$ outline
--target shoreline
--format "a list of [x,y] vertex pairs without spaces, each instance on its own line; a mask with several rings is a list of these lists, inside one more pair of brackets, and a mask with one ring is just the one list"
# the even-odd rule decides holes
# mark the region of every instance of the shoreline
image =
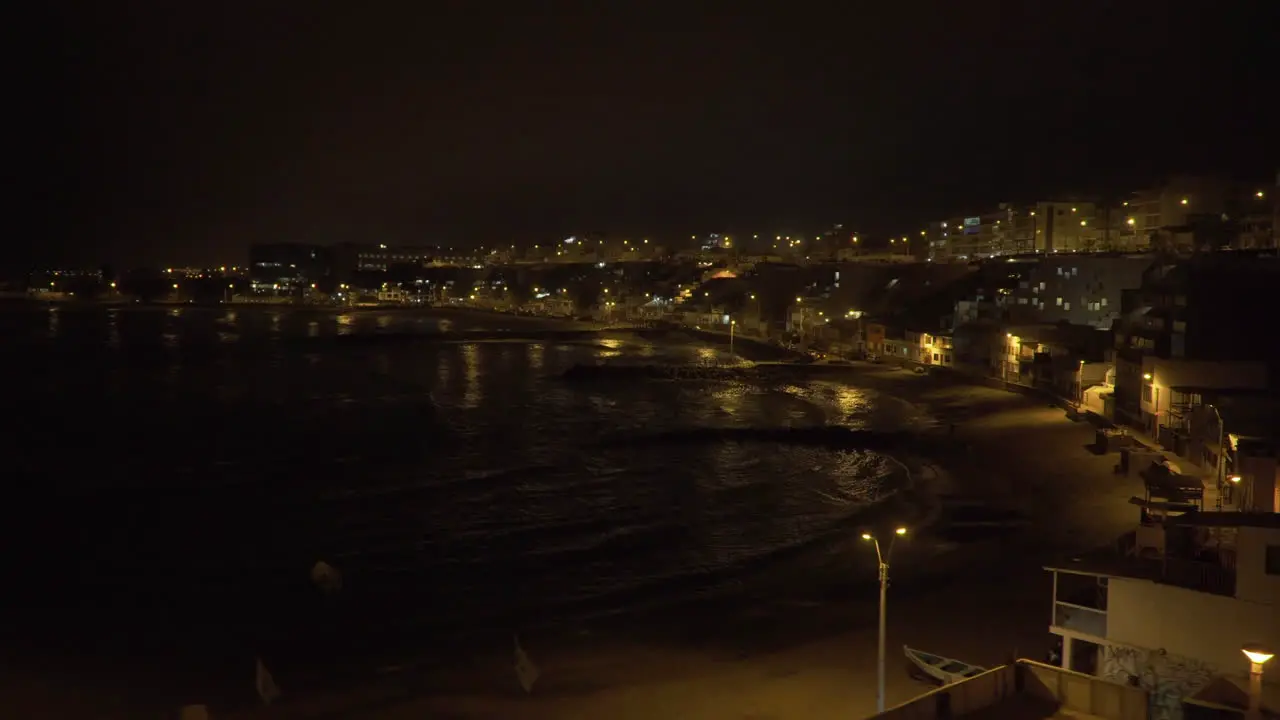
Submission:
[[[686,606],[675,614],[668,608],[522,631],[521,642],[544,673],[531,696],[515,688],[509,636],[504,628],[474,634],[473,644],[424,647],[425,660],[329,691],[308,692],[278,674],[285,700],[271,708],[253,707],[251,671],[246,667],[241,698],[183,697],[182,702],[210,702],[223,718],[305,717],[346,711],[353,717],[721,717],[769,708],[781,718],[856,713],[874,708],[875,559],[851,532],[847,548],[830,560],[830,581],[789,587],[786,570],[762,587],[746,582],[738,596]],[[950,497],[967,494],[975,502],[1014,509],[1034,524],[1012,533],[975,541],[939,540],[939,552],[908,542],[896,551],[892,573],[888,675],[891,704],[926,690],[901,673],[901,642],[973,662],[993,664],[1017,647],[1024,656],[1040,657],[1035,637],[1047,642],[1047,574],[1039,570],[1039,560],[1104,538],[1131,518],[1123,483],[1110,473],[1112,459],[1089,455],[1082,447],[1092,440],[1092,429],[1033,399],[999,390],[862,363],[823,370],[823,378],[883,393],[924,409],[929,418],[962,417],[955,434],[970,450],[947,446],[945,456],[899,457],[911,463],[933,463],[946,469],[944,476],[923,478],[919,494],[938,496],[940,513]],[[99,688],[92,682],[93,694],[119,694],[118,686],[146,686],[133,678]],[[939,612],[938,591],[948,594],[947,610]],[[794,569],[797,577],[812,574],[807,567]],[[945,440],[936,427],[924,433]]]
[[[451,717],[725,717],[768,709],[780,718],[874,713],[875,559],[864,553],[851,561],[861,574],[850,573],[820,595],[762,598],[756,608],[740,601],[711,606],[675,626],[627,618],[628,630],[589,630],[567,637],[522,636],[522,643],[544,674],[528,697],[514,687],[509,654],[496,648],[472,660],[466,671],[429,681],[419,673],[369,686],[363,702],[358,692],[327,701],[376,718],[411,718],[437,713]],[[930,689],[906,676],[899,648],[904,643],[989,666],[1013,656],[1040,658],[1048,647],[1049,579],[1040,564],[1063,553],[1080,552],[1110,540],[1133,522],[1126,500],[1136,482],[1112,475],[1110,458],[1091,455],[1083,448],[1092,437],[1091,427],[1068,420],[1063,412],[1018,394],[862,364],[850,374],[872,388],[927,407],[942,417],[962,411],[968,415],[956,432],[979,454],[995,454],[1014,434],[1033,444],[998,472],[988,461],[928,459],[948,467],[948,475],[932,491],[973,495],[991,504],[1006,504],[1026,512],[1034,525],[1010,535],[965,544],[915,567],[910,544],[900,550],[892,570],[887,676],[890,706]],[[1041,499],[1036,492],[1083,469],[1078,486],[1061,485]],[[1017,481],[1038,475],[1021,494],[1001,492]],[[951,610],[939,612],[936,593],[944,588]],[[266,709],[253,709],[233,717],[275,717]],[[1059,446],[1058,452],[1038,452],[1046,443]],[[1067,520],[1052,529],[1049,522],[1059,516]]]

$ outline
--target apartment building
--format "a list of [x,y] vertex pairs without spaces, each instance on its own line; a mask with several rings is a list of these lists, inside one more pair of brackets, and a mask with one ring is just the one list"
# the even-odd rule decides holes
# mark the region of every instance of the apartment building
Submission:
[[1143,255],[1084,254],[1046,255],[1030,264],[1025,279],[1019,281],[1006,300],[1010,319],[1016,323],[1061,322],[1109,329],[1120,314],[1122,291],[1136,289],[1141,285],[1144,273],[1154,261],[1152,257]]
[[1118,209],[1124,216],[1123,227],[1133,235],[1137,244],[1173,251],[1184,251],[1228,248],[1241,249],[1275,248],[1276,196],[1260,184],[1239,182],[1220,177],[1202,176],[1174,176],[1159,185],[1132,193]]
[[[1274,384],[1280,365],[1280,334],[1262,331],[1275,325],[1275,289],[1280,281],[1280,256],[1258,252],[1206,253],[1179,261],[1153,263],[1144,273],[1139,288],[1123,293],[1121,316],[1115,326],[1117,420],[1144,427],[1149,433],[1159,432],[1151,414],[1143,415],[1141,400],[1151,368],[1144,369],[1144,358],[1230,362],[1259,362],[1268,365],[1268,387]],[[1193,379],[1183,384],[1193,386],[1207,381]]]

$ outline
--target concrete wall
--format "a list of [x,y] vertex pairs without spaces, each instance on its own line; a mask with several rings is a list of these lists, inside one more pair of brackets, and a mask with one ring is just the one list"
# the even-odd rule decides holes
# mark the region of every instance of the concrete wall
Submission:
[[960,717],[1007,702],[1031,703],[1046,710],[1045,718],[1057,708],[1075,713],[1115,720],[1148,720],[1148,696],[1144,690],[1026,660],[1020,660],[1015,664],[998,667],[972,678],[937,689],[886,711],[877,717],[898,720],[939,720]]
[[898,720],[932,720],[945,717],[959,717],[997,704],[1015,694],[1016,666],[1005,665],[966,680],[936,689],[898,706],[888,709],[877,717]]
[[1108,680],[1025,660],[1019,660],[1017,666],[1023,674],[1024,694],[1060,703],[1061,708],[1075,713],[1118,720],[1147,720],[1149,707],[1148,693],[1138,687],[1112,682]]
[[1237,544],[1237,597],[1241,600],[1270,606],[1272,625],[1271,647],[1280,648],[1280,615],[1280,575],[1267,575],[1265,569],[1265,554],[1267,545],[1280,546],[1280,529],[1248,527],[1238,529]]
[[1140,580],[1113,578],[1109,581],[1108,600],[1108,639],[1127,646],[1165,651],[1169,654],[1203,663],[1207,671],[1230,675],[1246,674],[1248,667],[1240,649],[1245,643],[1258,642],[1274,647],[1280,646],[1280,623],[1277,607]]

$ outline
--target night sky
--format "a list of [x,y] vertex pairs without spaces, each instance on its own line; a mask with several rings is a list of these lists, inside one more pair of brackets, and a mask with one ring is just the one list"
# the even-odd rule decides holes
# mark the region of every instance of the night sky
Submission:
[[470,245],[528,241],[587,231],[667,237],[692,233],[815,230],[839,221],[868,234],[903,233],[932,218],[1062,191],[1119,190],[1168,170],[1219,170],[1273,178],[1278,161],[1273,20],[1264,2],[1214,4],[1215,17],[1192,15],[1193,2],[705,3],[685,2],[506,3],[176,2],[69,4],[51,21],[57,99],[45,105],[52,137],[29,209],[42,217],[28,260],[128,264],[232,263],[256,241],[431,243]]

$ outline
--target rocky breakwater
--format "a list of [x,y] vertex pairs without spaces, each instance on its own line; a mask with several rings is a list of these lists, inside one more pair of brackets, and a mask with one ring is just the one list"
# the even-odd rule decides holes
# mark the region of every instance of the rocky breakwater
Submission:
[[563,379],[571,381],[613,381],[654,379],[659,380],[765,381],[829,375],[841,375],[850,373],[850,365],[781,362],[773,363],[713,364],[617,364],[575,365],[564,372]]

